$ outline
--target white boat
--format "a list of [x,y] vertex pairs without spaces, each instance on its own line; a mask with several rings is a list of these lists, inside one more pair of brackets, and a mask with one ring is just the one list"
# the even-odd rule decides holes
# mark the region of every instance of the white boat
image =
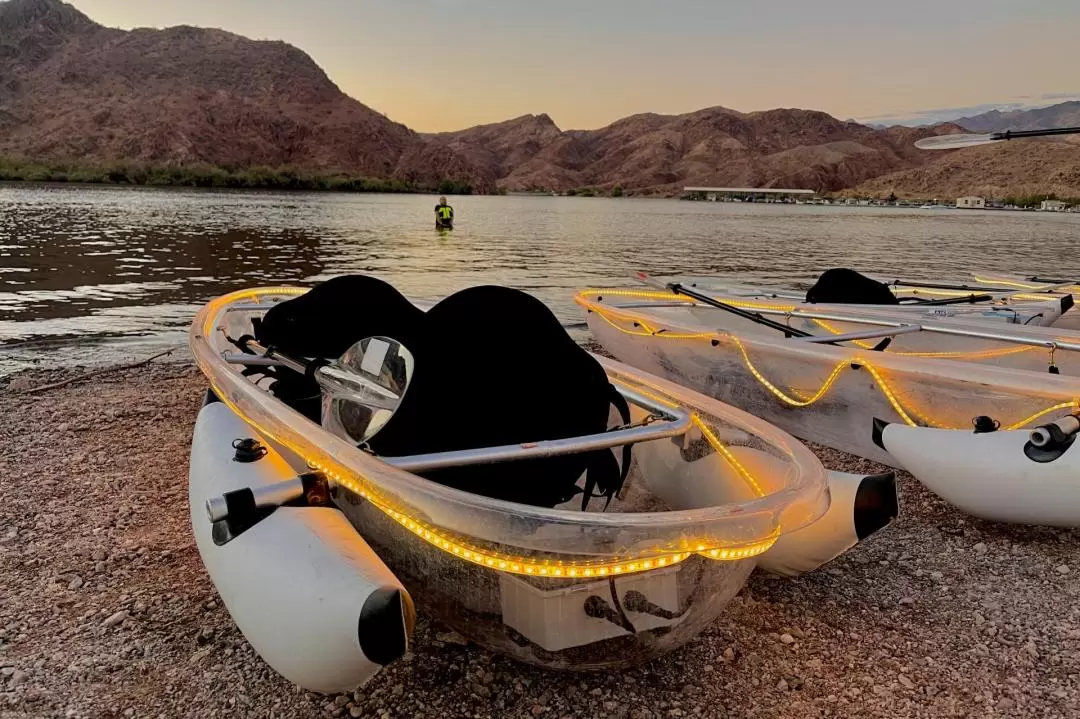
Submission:
[[[758,303],[735,314],[664,292],[648,290],[585,290],[575,300],[587,311],[587,323],[599,343],[618,359],[741,408],[801,438],[897,467],[908,466],[873,442],[873,420],[969,432],[975,419],[984,415],[1004,429],[1024,429],[1076,410],[1080,403],[1080,335],[1041,327],[999,329],[977,322],[913,323],[910,317],[868,311],[840,313],[782,310]],[[944,462],[964,462],[964,454],[954,454]]]
[[962,432],[879,422],[875,429],[875,441],[934,493],[966,512],[985,519],[1003,522],[1071,527],[1080,527],[1080,445],[1074,441],[1078,422],[1073,418],[1071,431],[1051,446],[1033,445],[1032,432],[1023,430]]
[[[340,399],[329,390],[323,393],[324,424],[313,421],[271,391],[261,373],[291,367],[356,390],[356,376],[374,377],[390,365],[369,366],[375,344],[397,344],[376,338],[338,363],[307,363],[252,340],[253,321],[306,290],[280,287],[242,291],[214,300],[200,311],[191,329],[191,348],[217,399],[200,413],[192,449],[191,518],[205,566],[244,635],[275,670],[302,686],[319,691],[343,690],[361,684],[406,648],[412,621],[412,603],[473,641],[523,661],[550,667],[580,669],[626,666],[650,659],[689,641],[718,616],[755,566],[786,575],[814,569],[893,519],[898,509],[893,476],[869,477],[827,473],[813,454],[790,436],[749,414],[609,359],[593,357],[630,409],[620,428],[592,435],[413,455],[376,456],[339,432],[349,421]],[[505,469],[518,480],[524,460],[577,457],[585,453],[619,456],[627,478],[609,502],[572,500],[552,507],[523,504],[470,492],[421,476],[449,469]],[[484,408],[465,404],[460,417],[437,418],[432,430],[486,418]],[[233,461],[235,446],[263,457],[249,463]],[[323,318],[347,328],[349,313],[323,312]],[[377,410],[365,415],[385,430],[393,425]],[[389,351],[397,360],[409,356],[398,347]],[[226,531],[237,520],[243,532]],[[620,453],[632,446],[631,462]]]

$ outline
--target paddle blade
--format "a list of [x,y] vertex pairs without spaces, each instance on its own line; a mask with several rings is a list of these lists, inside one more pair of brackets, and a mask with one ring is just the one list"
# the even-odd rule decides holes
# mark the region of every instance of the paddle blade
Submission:
[[634,279],[647,285],[659,289],[666,290],[670,288],[661,281],[654,278],[644,271],[636,271],[634,274]]
[[412,378],[415,361],[411,353],[397,341],[383,337],[373,337],[361,341],[350,347],[340,359],[315,371],[315,378],[323,391],[322,426],[333,434],[359,444],[368,441],[385,425],[397,410]]
[[927,150],[937,150],[954,149],[993,143],[1002,141],[990,134],[950,134],[924,138],[915,142],[915,148]]

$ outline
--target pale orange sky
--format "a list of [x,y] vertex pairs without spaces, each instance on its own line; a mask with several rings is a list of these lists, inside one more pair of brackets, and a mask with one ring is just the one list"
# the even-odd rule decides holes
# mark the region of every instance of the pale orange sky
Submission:
[[439,131],[504,120],[527,113],[547,113],[564,129],[597,127],[636,112],[680,113],[718,104],[745,111],[784,107],[818,108],[842,119],[913,121],[971,114],[993,107],[1046,105],[1080,97],[1080,0],[908,0],[902,3],[871,0],[770,1],[734,0],[474,0],[73,0],[74,5],[100,23],[123,28],[184,24],[218,27],[258,39],[282,39],[308,52],[346,93],[418,131]]

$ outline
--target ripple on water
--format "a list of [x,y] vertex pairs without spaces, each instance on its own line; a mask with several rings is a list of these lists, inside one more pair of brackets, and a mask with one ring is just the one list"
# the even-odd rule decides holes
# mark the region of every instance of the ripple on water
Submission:
[[[513,285],[538,295],[566,322],[581,321],[571,293],[579,286],[628,285],[632,271],[644,269],[658,275],[725,274],[744,282],[806,284],[827,267],[844,266],[900,277],[960,277],[975,269],[1040,273],[1080,272],[1080,215],[705,203],[627,199],[526,197],[456,197],[457,227],[452,233],[435,233],[430,219],[434,196],[218,192],[177,189],[7,186],[0,188],[0,309],[0,374],[34,362],[116,361],[136,350],[185,341],[185,329],[196,309],[210,297],[255,284],[307,284],[348,272],[372,273],[392,282],[413,299],[431,300],[476,283]],[[1019,256],[1016,248],[1038,246],[1040,252]]]

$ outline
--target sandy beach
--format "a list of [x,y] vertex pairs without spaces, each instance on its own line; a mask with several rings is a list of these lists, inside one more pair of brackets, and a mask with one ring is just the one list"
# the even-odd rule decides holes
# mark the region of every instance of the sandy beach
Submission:
[[[722,619],[688,646],[644,667],[620,673],[558,674],[524,666],[478,649],[446,629],[421,619],[411,652],[352,695],[322,696],[306,693],[277,676],[257,657],[220,604],[190,535],[186,490],[190,435],[206,384],[196,369],[183,363],[156,363],[33,394],[25,390],[75,376],[83,370],[30,371],[0,381],[0,717],[483,717],[644,719],[666,717],[1080,717],[1080,557],[1077,531],[1003,526],[966,518],[901,475],[902,518],[822,570],[792,581],[756,573]],[[873,464],[818,449],[828,467],[850,471],[875,471]]]

